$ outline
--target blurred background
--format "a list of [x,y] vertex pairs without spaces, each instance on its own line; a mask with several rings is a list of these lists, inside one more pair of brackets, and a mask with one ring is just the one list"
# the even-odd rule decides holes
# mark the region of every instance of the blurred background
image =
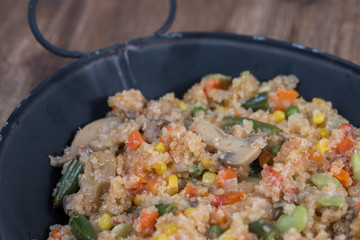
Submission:
[[[318,49],[360,65],[360,0],[177,0],[176,20],[168,32],[198,31],[210,31],[262,36],[273,39],[295,43]],[[167,17],[169,5],[168,0],[39,0],[37,11],[37,19],[39,27],[45,38],[56,46],[67,49],[90,52],[118,42],[149,36],[163,24]],[[28,26],[27,15],[28,1],[22,0],[0,0],[0,128],[20,101],[34,88],[53,73],[74,60],[61,58],[48,52],[37,43]]]

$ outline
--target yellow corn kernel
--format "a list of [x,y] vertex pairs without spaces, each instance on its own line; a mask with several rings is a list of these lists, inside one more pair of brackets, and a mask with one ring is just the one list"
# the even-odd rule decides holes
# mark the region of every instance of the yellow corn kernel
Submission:
[[187,106],[185,102],[181,100],[178,102],[178,106],[182,111],[183,109],[183,111],[187,109]]
[[313,98],[312,101],[312,103],[316,104],[320,104],[325,102],[325,100],[321,98]]
[[154,147],[154,150],[158,152],[164,153],[167,152],[166,146],[161,142],[157,143]]
[[163,234],[157,236],[153,238],[151,239],[153,240],[169,240],[167,236]]
[[159,176],[164,174],[167,170],[167,166],[165,162],[162,162],[156,166],[155,169],[157,175],[159,175]]
[[325,128],[319,128],[320,134],[322,138],[327,138],[329,135],[329,131]]
[[217,175],[215,173],[209,172],[205,172],[202,177],[202,182],[207,185],[210,185],[215,183],[216,177]]
[[224,240],[233,240],[234,238],[232,236],[232,229],[228,229],[228,230],[224,232],[224,233],[220,235],[219,239]]
[[213,163],[213,159],[211,158],[205,158],[200,161],[202,165],[205,169],[210,169],[212,167]]
[[329,150],[329,143],[328,139],[324,138],[321,139],[321,140],[317,142],[316,147],[317,151],[322,154],[323,154],[327,151]]
[[112,226],[111,218],[110,215],[109,215],[105,213],[105,214],[102,215],[98,221],[98,225],[101,231],[109,230]]
[[229,110],[229,108],[227,107],[220,107],[216,109],[218,113],[219,112],[225,112]]
[[189,217],[195,208],[191,207],[189,208],[187,208],[184,212],[185,216],[188,217]]
[[175,234],[177,231],[177,227],[175,223],[171,223],[166,225],[162,228],[162,230],[167,236],[169,236]]
[[175,175],[170,175],[168,179],[168,185],[170,194],[173,194],[178,193],[178,177]]
[[133,199],[134,204],[137,206],[141,205],[144,201],[142,199],[141,200],[137,194]]
[[317,110],[316,109],[313,113],[313,124],[318,125],[324,122],[325,118],[325,115],[321,112]]
[[286,118],[286,116],[284,112],[280,110],[277,110],[272,113],[274,114],[272,114],[275,119],[275,122],[278,123],[282,121]]

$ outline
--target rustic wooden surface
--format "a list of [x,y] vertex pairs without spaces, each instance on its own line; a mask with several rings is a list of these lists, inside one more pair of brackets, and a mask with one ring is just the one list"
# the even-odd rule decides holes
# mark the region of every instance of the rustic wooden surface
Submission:
[[[261,36],[301,44],[333,54],[360,65],[360,0],[203,0],[178,0],[178,8],[175,22],[169,32],[194,31],[216,31]],[[114,43],[149,35],[159,27],[166,18],[168,10],[168,0],[46,0],[40,0],[37,12],[38,24],[45,37],[55,45],[67,49],[85,51],[92,51]],[[0,0],[0,128],[23,97],[43,80],[59,69],[72,61],[51,54],[41,47],[35,40],[30,31],[27,21],[27,13],[28,1],[22,0]]]

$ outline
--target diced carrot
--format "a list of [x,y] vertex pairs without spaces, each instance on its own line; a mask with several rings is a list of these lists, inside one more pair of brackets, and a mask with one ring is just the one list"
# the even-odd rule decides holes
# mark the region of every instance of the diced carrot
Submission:
[[197,190],[192,184],[187,184],[185,188],[184,188],[186,196],[189,197],[196,197],[198,195]]
[[340,127],[340,129],[341,129],[348,132],[352,130],[353,126],[352,124],[346,123],[342,123]]
[[234,171],[229,168],[225,168],[225,169],[219,171],[216,177],[216,184],[222,188],[224,187],[224,185],[225,181],[230,179],[237,178],[237,176]]
[[130,152],[138,148],[144,141],[144,140],[142,136],[138,130],[134,130],[133,132],[128,135],[125,141],[125,144],[128,151]]
[[360,196],[358,199],[358,203],[354,206],[359,212],[360,210]]
[[220,225],[225,223],[227,219],[227,216],[224,210],[217,208],[214,213],[211,220],[211,223],[214,224]]
[[178,210],[175,214],[175,216],[177,216],[181,215],[185,216],[184,212],[180,210]]
[[219,195],[215,195],[215,199],[211,202],[211,205],[217,207],[223,205],[228,205],[233,204],[243,199],[244,199],[244,192],[242,191],[234,193],[228,193]]
[[352,148],[354,143],[353,142],[351,139],[348,138],[341,141],[341,142],[337,144],[337,150],[339,153],[343,153],[351,149]]
[[157,195],[158,191],[157,186],[158,188],[158,184],[157,181],[148,181],[147,184],[149,190],[153,195]]
[[323,159],[322,155],[317,152],[310,149],[308,149],[307,152],[309,154],[309,158],[313,160],[314,162],[318,162],[319,163],[323,161]]
[[153,233],[155,230],[155,225],[159,216],[159,214],[156,210],[156,212],[146,213],[142,211],[140,214],[139,219],[140,217],[140,229],[141,231],[144,235]]
[[350,179],[350,173],[345,170],[334,164],[332,164],[330,170],[330,171],[336,179],[337,178],[344,187],[348,186]]
[[277,95],[280,100],[294,101],[298,96],[299,95],[298,92],[292,89],[282,88],[281,88],[277,91]]
[[273,160],[275,156],[271,153],[269,152],[266,152],[262,153],[259,157],[259,163],[262,168],[264,164],[271,165],[273,164]]
[[51,233],[51,237],[52,239],[61,240],[62,236],[63,236],[63,232],[62,231],[55,228],[53,229],[52,229]]
[[234,115],[237,116],[241,116],[241,114],[237,112],[235,112]]
[[203,89],[203,90],[207,97],[209,91],[213,89],[221,89],[225,90],[227,88],[227,84],[223,81],[217,78],[213,79],[209,79],[207,80]]
[[147,183],[147,182],[146,178],[141,175],[137,176],[139,177],[139,182],[142,183]]

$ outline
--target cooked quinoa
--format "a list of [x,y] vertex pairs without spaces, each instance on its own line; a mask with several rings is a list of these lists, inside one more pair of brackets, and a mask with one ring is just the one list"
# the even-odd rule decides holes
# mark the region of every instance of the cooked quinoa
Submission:
[[278,76],[262,84],[248,71],[243,71],[239,77],[233,78],[220,74],[211,74],[204,77],[187,91],[181,100],[171,92],[156,100],[146,100],[140,91],[131,89],[122,91],[108,98],[108,104],[112,109],[105,118],[93,122],[78,131],[71,145],[64,150],[63,156],[50,157],[52,167],[62,167],[63,176],[54,190],[54,206],[61,208],[70,216],[69,225],[52,225],[48,239],[144,239],[162,240],[203,239],[242,240],[261,239],[360,239],[360,154],[360,131],[334,110],[331,103],[320,98],[314,98],[308,102],[300,96],[295,89],[299,81],[294,75]]

